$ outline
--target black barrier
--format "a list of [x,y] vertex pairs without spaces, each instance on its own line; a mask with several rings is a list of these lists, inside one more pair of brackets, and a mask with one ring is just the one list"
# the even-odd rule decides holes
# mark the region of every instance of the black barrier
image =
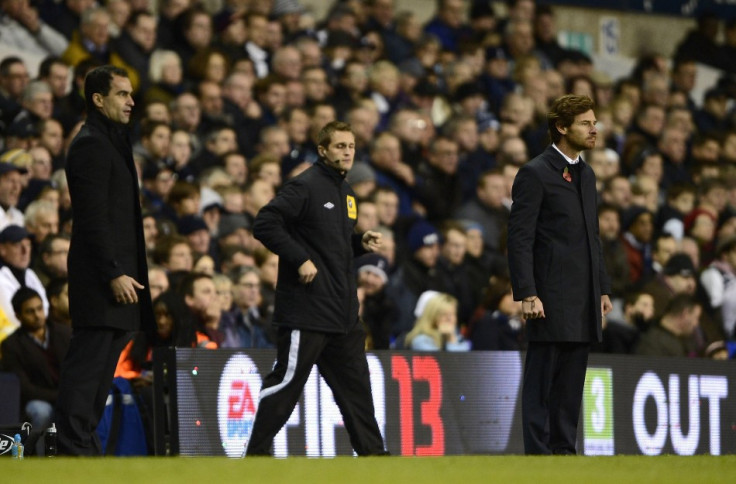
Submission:
[[[520,396],[523,354],[514,352],[437,353],[380,351],[368,354],[376,415],[390,452],[396,455],[522,454]],[[591,455],[639,454],[736,454],[736,368],[733,363],[702,360],[591,355],[587,376],[579,436],[580,453]],[[156,454],[240,456],[252,424],[262,379],[274,364],[274,350],[236,350],[169,349],[156,352]],[[306,385],[304,393],[286,426],[274,439],[275,456],[329,456],[353,454],[330,390],[314,370]]]

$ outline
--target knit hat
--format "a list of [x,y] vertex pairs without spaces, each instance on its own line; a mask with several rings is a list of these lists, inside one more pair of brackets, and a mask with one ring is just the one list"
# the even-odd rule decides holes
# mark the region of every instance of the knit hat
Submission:
[[385,283],[388,281],[387,271],[388,267],[388,262],[386,258],[378,254],[373,253],[369,253],[356,258],[355,264],[358,275],[362,272],[369,272],[376,275]]
[[422,247],[437,244],[440,242],[439,233],[433,225],[423,220],[420,220],[413,225],[409,231],[408,236],[408,248],[412,254]]
[[219,237],[225,237],[230,235],[237,230],[242,228],[251,231],[251,224],[247,217],[243,214],[226,214],[221,217],[218,228],[218,233]]
[[178,232],[182,235],[187,236],[191,234],[200,230],[207,230],[208,232],[208,227],[202,218],[198,216],[194,215],[186,215],[179,220],[178,225]]
[[346,176],[346,181],[352,186],[365,182],[375,182],[376,179],[375,172],[369,164],[361,162],[355,163]]
[[684,253],[674,253],[669,259],[665,265],[663,270],[663,274],[669,276],[679,275],[683,277],[695,277],[696,270],[690,256]]

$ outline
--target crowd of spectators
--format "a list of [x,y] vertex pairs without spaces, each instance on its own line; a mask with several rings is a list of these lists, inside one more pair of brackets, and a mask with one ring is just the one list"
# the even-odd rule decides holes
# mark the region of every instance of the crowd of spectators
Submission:
[[[505,250],[511,186],[518,168],[548,145],[546,114],[550,101],[568,92],[592,97],[598,122],[596,148],[582,155],[597,175],[601,247],[613,285],[614,311],[608,318],[599,352],[727,358],[736,325],[736,50],[736,20],[725,22],[720,43],[721,19],[704,13],[670,58],[657,54],[642,55],[629,75],[614,78],[596,70],[590,55],[558,44],[555,11],[532,0],[509,0],[502,15],[487,1],[441,0],[425,3],[435,9],[429,21],[421,24],[416,11],[396,11],[394,0],[336,0],[324,18],[316,19],[295,0],[228,0],[214,13],[190,0],[161,0],[153,10],[148,0],[110,0],[103,6],[91,0],[0,0],[0,45],[15,52],[0,61],[0,340],[24,329],[23,303],[30,300],[47,315],[50,327],[70,325],[65,276],[73,213],[64,174],[66,150],[85,118],[82,88],[86,72],[100,64],[113,64],[127,69],[135,91],[135,117],[131,131],[141,188],[150,285],[158,332],[138,335],[121,357],[120,375],[148,379],[152,347],[166,345],[234,348],[273,347],[272,317],[278,260],[251,235],[253,218],[283,184],[317,161],[316,136],[322,126],[336,118],[351,123],[356,135],[356,164],[347,179],[358,196],[358,229],[382,232],[383,251],[356,260],[361,314],[368,333],[368,347],[428,350],[516,350],[525,348],[524,324],[510,288]],[[699,62],[723,71],[700,103],[692,98]],[[47,337],[34,326],[33,338],[54,364]],[[24,54],[44,57],[37,72],[30,72]],[[40,303],[29,293],[13,302],[20,288],[34,289]]]

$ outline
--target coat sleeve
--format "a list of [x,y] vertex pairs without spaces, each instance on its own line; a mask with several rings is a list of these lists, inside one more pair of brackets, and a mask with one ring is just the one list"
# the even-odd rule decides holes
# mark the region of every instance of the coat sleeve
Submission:
[[83,240],[89,256],[94,262],[94,266],[106,282],[124,274],[114,249],[113,235],[118,228],[112,226],[110,200],[108,188],[112,174],[112,160],[105,152],[107,147],[93,136],[85,136],[76,140],[73,146],[73,150],[68,157],[69,163],[67,172],[72,202],[74,225],[73,230],[79,233],[79,239]]
[[256,217],[253,228],[254,236],[259,240],[271,251],[290,264],[297,268],[310,258],[309,253],[294,237],[288,227],[294,226],[307,203],[306,188],[296,181],[289,182],[279,191],[278,195],[259,211]]
[[518,301],[526,297],[537,295],[537,290],[534,275],[534,247],[536,235],[537,220],[539,215],[544,194],[544,187],[539,177],[529,165],[525,165],[518,172],[512,187],[512,205],[508,225],[508,258],[514,299]]

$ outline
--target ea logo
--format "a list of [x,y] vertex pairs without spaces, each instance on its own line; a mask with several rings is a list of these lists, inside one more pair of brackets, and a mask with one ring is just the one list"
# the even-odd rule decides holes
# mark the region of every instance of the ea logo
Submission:
[[220,381],[218,395],[218,423],[223,447],[228,457],[240,457],[242,453],[255,417],[257,406],[258,394],[262,385],[261,378],[256,365],[249,357],[243,354],[234,354],[225,366]]
[[12,447],[14,440],[12,436],[5,434],[0,434],[0,456],[10,451]]

